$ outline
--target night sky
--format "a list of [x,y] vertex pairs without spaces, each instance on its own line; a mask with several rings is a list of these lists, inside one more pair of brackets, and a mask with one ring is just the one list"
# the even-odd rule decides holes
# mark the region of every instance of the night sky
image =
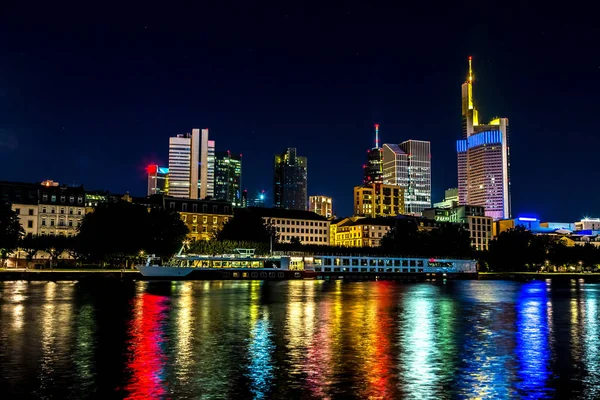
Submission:
[[586,215],[600,217],[599,152],[600,69],[599,30],[592,11],[531,6],[497,7],[480,2],[462,6],[423,3],[422,8],[398,8],[382,2],[239,2],[217,1],[207,7],[168,9],[168,2],[111,8],[101,2],[96,9],[77,3],[65,9],[30,3],[20,10],[3,5],[0,21],[0,180],[39,181],[46,179],[114,192],[146,195],[145,165],[151,162],[167,165],[168,136],[208,127],[218,149],[243,153],[243,185],[251,195],[264,188],[272,200],[273,155],[291,145],[309,160],[309,194],[332,195],[337,216],[352,214],[352,187],[361,183],[366,150],[373,145],[373,123],[380,123],[381,143],[418,139],[431,141],[432,155],[433,202],[442,200],[444,188],[455,187],[457,174],[455,142],[461,135],[460,87],[466,76],[468,55],[473,55],[476,100],[483,123],[495,116],[510,118],[513,215],[536,216],[549,221],[574,221]]

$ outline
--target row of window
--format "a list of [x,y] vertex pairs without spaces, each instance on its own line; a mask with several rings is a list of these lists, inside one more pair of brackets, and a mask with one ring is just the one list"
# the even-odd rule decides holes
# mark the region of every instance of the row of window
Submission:
[[[191,218],[191,222],[194,223],[198,223],[198,216],[196,215],[192,215]],[[213,215],[212,220],[212,224],[214,225],[218,224],[218,217]],[[202,216],[202,223],[207,224],[208,222],[208,216]],[[186,215],[181,215],[181,219],[185,222],[189,222],[187,217],[189,217]],[[226,216],[224,219],[224,223],[225,223],[229,220]]]
[[[34,209],[30,208],[28,209],[28,213],[27,215],[33,216],[34,214]],[[15,208],[15,210],[16,214],[21,215],[21,209],[19,208]]]
[[398,273],[402,272],[405,273],[412,272],[410,273],[418,272],[422,273],[425,270],[422,268],[387,268],[356,268],[324,267],[326,268],[320,267],[314,267],[315,272],[394,272]]
[[[181,206],[181,211],[184,212],[188,212],[188,203],[182,203]],[[191,208],[191,212],[196,213],[198,212],[198,204],[193,203]],[[217,215],[218,211],[218,207],[220,206],[212,204],[212,213]],[[202,213],[208,213],[208,205],[206,204],[202,204]],[[225,214],[229,214],[230,210],[230,206],[226,205],[222,207],[224,208],[223,212]],[[177,203],[173,202],[169,202],[169,208],[174,210]]]
[[[58,200],[56,195],[51,195],[50,197],[50,201],[54,203]],[[69,201],[70,205],[75,203],[75,199],[74,195],[69,197]],[[64,195],[60,196],[60,200],[61,204],[66,202],[66,197],[67,196]],[[83,198],[84,197],[80,196],[76,199],[78,204],[82,204],[83,202]],[[48,201],[49,196],[47,195],[49,194],[43,194],[42,197],[43,201]]]
[[314,258],[314,265],[322,265],[329,266],[327,265],[342,266],[360,266],[399,267],[399,266],[406,267],[423,267],[424,263],[423,260],[378,259],[354,258],[323,258],[325,259],[318,258]]
[[[327,242],[326,238],[321,236],[317,237],[309,236],[299,236],[300,241],[304,243],[305,242],[321,242],[319,243]],[[293,235],[286,235],[284,239],[290,241],[293,237],[297,237]]]
[[[76,212],[74,211],[76,210],[72,207],[68,209],[68,214],[70,215],[74,215],[74,213],[76,213],[76,215],[82,215],[83,213],[83,209],[81,208],[77,208]],[[57,210],[56,207],[50,207],[49,209],[51,214],[55,214]],[[61,214],[65,214],[66,210],[63,206],[59,210],[60,215]],[[44,214],[48,213],[48,208],[46,207],[42,207],[42,213]],[[30,213],[29,215],[34,215]]]
[[[70,220],[67,222],[61,219],[56,226],[63,227],[75,227],[79,226],[77,221]],[[55,226],[55,221],[54,219],[50,219],[48,225],[46,219],[42,219],[41,224],[43,226]]]
[[320,222],[297,220],[289,220],[271,219],[270,222],[271,224],[284,225],[290,225],[309,226],[326,227],[328,223],[324,222]]
[[322,235],[327,233],[325,229],[316,229],[302,228],[276,227],[276,231],[278,232],[285,233],[293,233],[320,234]]

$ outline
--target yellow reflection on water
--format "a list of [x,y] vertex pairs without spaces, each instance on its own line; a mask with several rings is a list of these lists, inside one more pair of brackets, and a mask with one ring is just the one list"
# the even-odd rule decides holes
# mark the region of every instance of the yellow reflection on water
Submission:
[[193,289],[193,282],[179,282],[176,287],[177,303],[175,307],[176,335],[175,347],[176,349],[174,364],[178,371],[177,376],[181,383],[189,383],[190,372],[193,368],[194,362],[193,340],[195,335],[194,325],[195,315]]

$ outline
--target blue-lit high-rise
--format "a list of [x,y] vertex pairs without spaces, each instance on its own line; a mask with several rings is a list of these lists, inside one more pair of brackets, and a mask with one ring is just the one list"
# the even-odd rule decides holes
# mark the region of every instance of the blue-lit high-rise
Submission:
[[457,141],[459,204],[481,206],[485,208],[485,215],[496,219],[494,220],[511,218],[510,175],[509,127],[508,118],[495,118],[487,124],[480,124],[478,114],[473,98],[473,82],[474,78],[471,63],[471,57],[469,57],[469,71],[467,79],[462,86],[462,133],[463,139]]

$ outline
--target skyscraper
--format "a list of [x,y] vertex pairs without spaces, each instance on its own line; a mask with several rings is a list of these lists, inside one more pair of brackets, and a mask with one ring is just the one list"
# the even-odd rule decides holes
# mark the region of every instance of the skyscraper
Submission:
[[215,157],[215,141],[208,139],[209,135],[209,129],[202,129],[200,147],[200,180],[199,184],[200,194],[200,199],[210,198],[214,197],[214,183],[215,175],[214,177]]
[[168,195],[176,197],[198,199],[198,181],[199,149],[199,129],[193,129],[192,134],[180,134],[175,137],[169,138],[169,174],[168,178],[169,182],[168,191]]
[[469,70],[467,79],[462,85],[462,133],[463,139],[457,141],[458,183],[459,204],[481,206],[485,208],[485,215],[491,217],[495,220],[511,218],[510,173],[509,131],[508,118],[495,118],[487,124],[479,124],[479,118],[473,95],[473,81],[472,58],[469,56]]
[[307,158],[303,157],[297,156],[296,148],[288,148],[284,153],[275,156],[274,189],[274,207],[279,208],[301,210],[306,211],[308,206],[307,189]]
[[364,166],[364,184],[382,183],[382,177],[383,173],[382,168],[382,148],[379,147],[379,124],[375,124],[375,146],[367,151],[367,162]]
[[148,186],[147,195],[150,196],[152,195],[166,193],[167,187],[167,178],[169,169],[165,167],[161,167],[157,165],[148,165],[146,169],[148,176]]
[[241,189],[242,173],[242,155],[233,154],[229,151],[225,152],[218,152],[215,154],[214,179],[214,198],[218,200],[223,200],[229,202],[235,207],[242,207],[242,193]]
[[401,186],[404,190],[405,212],[409,214],[420,215],[423,210],[431,207],[431,165],[430,142],[426,141],[413,140],[409,140],[398,144],[383,144],[383,184]]

